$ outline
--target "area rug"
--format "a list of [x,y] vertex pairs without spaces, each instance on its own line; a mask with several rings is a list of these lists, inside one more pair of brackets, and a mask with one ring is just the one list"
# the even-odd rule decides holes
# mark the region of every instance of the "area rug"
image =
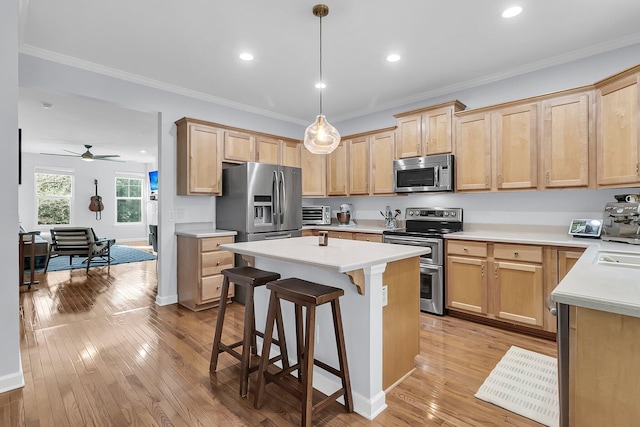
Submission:
[[[121,245],[113,245],[111,248],[111,265],[144,261],[157,259],[154,254],[127,246]],[[47,271],[56,271],[77,269],[86,268],[86,263],[82,262],[87,258],[81,257],[73,257],[71,266],[69,263],[69,256],[59,256],[50,259]],[[102,265],[106,265],[106,262],[101,262],[100,258],[94,258],[91,264],[91,268],[97,267]],[[44,271],[44,267],[35,270],[39,272]]]
[[485,380],[475,395],[478,399],[491,403],[550,427],[558,426],[559,422],[558,382],[557,377],[557,359],[531,351],[512,346],[507,352]]

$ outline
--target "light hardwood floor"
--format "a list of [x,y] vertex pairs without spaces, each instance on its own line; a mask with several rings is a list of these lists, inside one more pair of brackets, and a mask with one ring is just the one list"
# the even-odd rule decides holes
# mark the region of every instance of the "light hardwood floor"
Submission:
[[[247,400],[238,396],[239,362],[225,354],[220,355],[217,373],[210,374],[208,368],[217,308],[195,313],[176,305],[161,307],[155,305],[156,261],[92,268],[88,277],[83,270],[53,272],[39,276],[41,283],[29,291],[25,286],[20,289],[21,322],[21,356],[26,385],[22,389],[0,394],[0,426],[126,426],[131,425],[158,426],[292,426],[299,425],[300,417],[297,401],[273,385],[267,386],[264,406],[259,411],[253,408],[253,388]],[[387,395],[388,408],[372,422],[356,414],[345,414],[338,404],[331,405],[314,418],[314,425],[333,426],[535,426],[539,424],[472,397],[481,383],[512,344],[555,357],[555,343],[500,330],[454,318],[421,314],[421,347],[416,372]],[[227,341],[240,340],[243,306],[232,303],[227,312],[225,335]]]

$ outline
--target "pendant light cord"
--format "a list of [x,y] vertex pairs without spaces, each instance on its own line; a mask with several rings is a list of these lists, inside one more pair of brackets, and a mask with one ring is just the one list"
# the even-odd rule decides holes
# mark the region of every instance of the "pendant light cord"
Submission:
[[320,81],[321,85],[320,90],[320,96],[319,100],[320,114],[321,116],[323,113],[323,106],[322,97],[324,88],[321,86],[324,85],[323,79],[322,68],[322,15],[320,15],[320,28],[319,35],[320,33],[319,54],[319,63]]

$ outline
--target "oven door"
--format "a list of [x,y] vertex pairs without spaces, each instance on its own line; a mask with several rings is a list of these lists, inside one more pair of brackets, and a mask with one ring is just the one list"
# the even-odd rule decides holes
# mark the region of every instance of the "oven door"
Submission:
[[440,315],[444,315],[444,285],[443,268],[444,267],[420,263],[420,310],[430,313]]
[[423,247],[427,247],[431,249],[430,253],[420,256],[420,263],[423,264],[443,265],[443,240],[439,238],[416,237],[410,236],[387,235],[383,235],[383,242],[385,243],[409,245]]

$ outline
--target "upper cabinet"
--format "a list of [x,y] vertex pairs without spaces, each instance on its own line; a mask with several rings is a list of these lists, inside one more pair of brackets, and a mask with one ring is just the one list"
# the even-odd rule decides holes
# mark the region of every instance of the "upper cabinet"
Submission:
[[395,159],[395,132],[392,130],[383,130],[375,133],[369,137],[371,162],[370,171],[370,182],[371,194],[376,195],[394,194],[393,160]]
[[394,115],[397,119],[396,142],[396,158],[400,159],[434,154],[451,153],[453,149],[453,113],[464,110],[465,105],[457,101],[450,102]]
[[491,114],[486,112],[480,112],[461,115],[456,121],[456,148],[455,163],[456,185],[457,191],[484,191],[492,189],[492,150],[491,127]]
[[590,90],[543,100],[541,104],[543,117],[541,118],[542,134],[541,155],[543,160],[542,171],[542,188],[588,187],[590,183],[589,175],[590,163],[595,164],[595,157],[593,151],[595,144],[593,128],[594,91]]
[[368,137],[363,136],[348,141],[347,149],[349,169],[349,195],[365,195],[369,194],[370,188],[370,172],[371,168],[370,155],[370,141]]
[[598,118],[597,141],[597,185],[602,186],[617,186],[634,185],[640,183],[640,140],[638,123],[639,105],[638,91],[640,75],[640,67],[635,67],[596,84],[597,90],[597,112]]
[[253,135],[248,133],[229,130],[224,130],[223,157],[223,162],[242,163],[256,160],[255,159],[255,143],[256,137]]
[[295,167],[301,167],[301,163],[300,154],[302,144],[298,141],[292,140],[281,140],[280,143],[281,150],[280,151],[280,159],[279,164],[286,166]]
[[300,144],[300,160],[302,171],[302,195],[306,197],[326,197],[326,180],[327,174],[326,159],[327,155],[316,154],[312,153],[302,144]]
[[348,141],[342,140],[338,146],[334,151],[327,155],[326,175],[327,179],[327,195],[332,196],[347,196],[347,149]]
[[184,118],[176,122],[177,130],[177,195],[221,195],[221,165],[219,149],[222,131],[203,122],[192,119]]
[[255,162],[277,164],[287,166],[300,167],[300,155],[299,150],[300,142],[293,140],[285,140],[267,136],[260,135],[256,136],[255,153]]

